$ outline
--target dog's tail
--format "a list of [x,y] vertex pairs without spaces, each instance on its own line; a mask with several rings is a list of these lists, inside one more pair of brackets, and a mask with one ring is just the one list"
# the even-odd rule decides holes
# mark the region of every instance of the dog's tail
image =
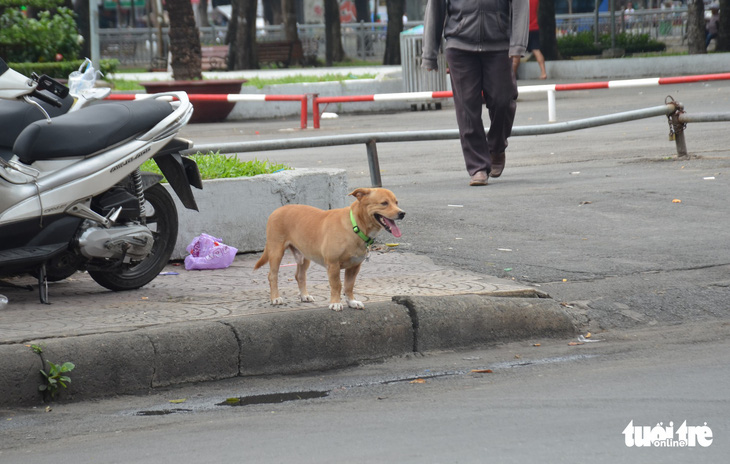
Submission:
[[254,267],[254,271],[258,269],[269,261],[269,259],[266,247],[265,247],[261,257],[260,258],[256,263]]

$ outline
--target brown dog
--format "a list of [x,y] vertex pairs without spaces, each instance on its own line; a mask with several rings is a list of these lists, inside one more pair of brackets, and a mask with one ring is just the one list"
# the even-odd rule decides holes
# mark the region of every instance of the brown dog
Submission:
[[348,307],[364,309],[363,303],[354,299],[353,288],[361,264],[365,259],[373,237],[383,229],[400,238],[401,233],[394,221],[404,218],[405,214],[398,206],[398,201],[390,190],[379,188],[358,188],[349,194],[357,199],[348,207],[326,211],[306,205],[285,205],[275,210],[268,219],[266,231],[266,244],[262,256],[255,265],[254,270],[269,262],[270,268],[268,275],[272,305],[284,304],[278,290],[278,272],[283,255],[287,248],[292,252],[297,262],[296,277],[300,292],[301,301],[310,302],[315,300],[308,293],[306,286],[306,273],[311,260],[327,268],[331,293],[329,308],[339,312],[344,308],[341,301],[342,287],[339,271],[345,270],[345,294]]

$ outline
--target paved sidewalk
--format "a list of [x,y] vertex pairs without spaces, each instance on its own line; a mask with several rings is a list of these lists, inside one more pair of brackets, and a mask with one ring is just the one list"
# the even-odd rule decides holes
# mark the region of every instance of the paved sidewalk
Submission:
[[538,289],[519,285],[510,280],[437,266],[426,257],[378,244],[362,269],[354,290],[366,305],[364,312],[348,308],[338,314],[327,309],[329,290],[325,269],[313,264],[307,278],[315,303],[298,302],[293,258],[287,254],[280,270],[280,286],[286,305],[270,306],[266,267],[252,271],[259,254],[239,254],[231,267],[222,270],[186,271],[182,265],[171,264],[153,282],[139,290],[115,293],[98,286],[88,275],[78,273],[65,281],[49,284],[50,305],[39,304],[37,286],[31,278],[16,279],[14,283],[33,286],[33,290],[1,288],[11,302],[0,313],[0,370],[5,373],[0,379],[0,407],[40,403],[39,392],[41,360],[28,346],[34,343],[43,346],[43,359],[56,363],[70,361],[76,364],[69,390],[62,393],[61,399],[81,399],[128,393],[139,393],[153,388],[203,380],[214,380],[242,375],[281,374],[342,367],[367,360],[420,351],[455,348],[529,337],[569,336],[575,333],[574,320],[559,303],[544,297]]
[[[298,302],[298,289],[294,277],[295,261],[287,252],[280,271],[280,288],[286,304],[282,306],[271,306],[269,298],[268,265],[256,271],[252,269],[260,254],[239,254],[229,268],[216,270],[186,271],[182,263],[169,265],[154,281],[139,290],[127,292],[110,292],[96,283],[86,274],[78,273],[65,281],[49,284],[49,305],[39,304],[36,280],[29,277],[16,280],[19,284],[34,286],[32,290],[1,288],[0,293],[9,297],[10,303],[0,314],[0,343],[23,343],[33,340],[83,335],[114,331],[118,332],[178,322],[220,320],[229,317],[285,312],[328,307],[329,287],[325,269],[313,263],[308,273],[308,287],[316,303]],[[424,256],[394,251],[383,245],[380,251],[372,251],[370,260],[364,264],[356,284],[356,294],[364,303],[390,301],[393,296],[440,296],[466,294],[504,295],[534,297],[540,293],[537,289],[494,277],[439,267]]]

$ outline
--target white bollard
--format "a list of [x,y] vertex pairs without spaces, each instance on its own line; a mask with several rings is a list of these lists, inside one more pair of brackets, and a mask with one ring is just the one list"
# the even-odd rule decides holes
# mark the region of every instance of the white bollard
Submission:
[[548,122],[557,122],[556,111],[556,90],[547,90],[548,104]]

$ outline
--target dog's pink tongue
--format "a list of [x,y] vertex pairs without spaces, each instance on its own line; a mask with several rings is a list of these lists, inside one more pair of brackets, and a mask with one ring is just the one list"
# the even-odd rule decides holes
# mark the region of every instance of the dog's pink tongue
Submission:
[[397,238],[401,237],[402,234],[395,222],[387,218],[383,218],[388,225],[393,236]]

